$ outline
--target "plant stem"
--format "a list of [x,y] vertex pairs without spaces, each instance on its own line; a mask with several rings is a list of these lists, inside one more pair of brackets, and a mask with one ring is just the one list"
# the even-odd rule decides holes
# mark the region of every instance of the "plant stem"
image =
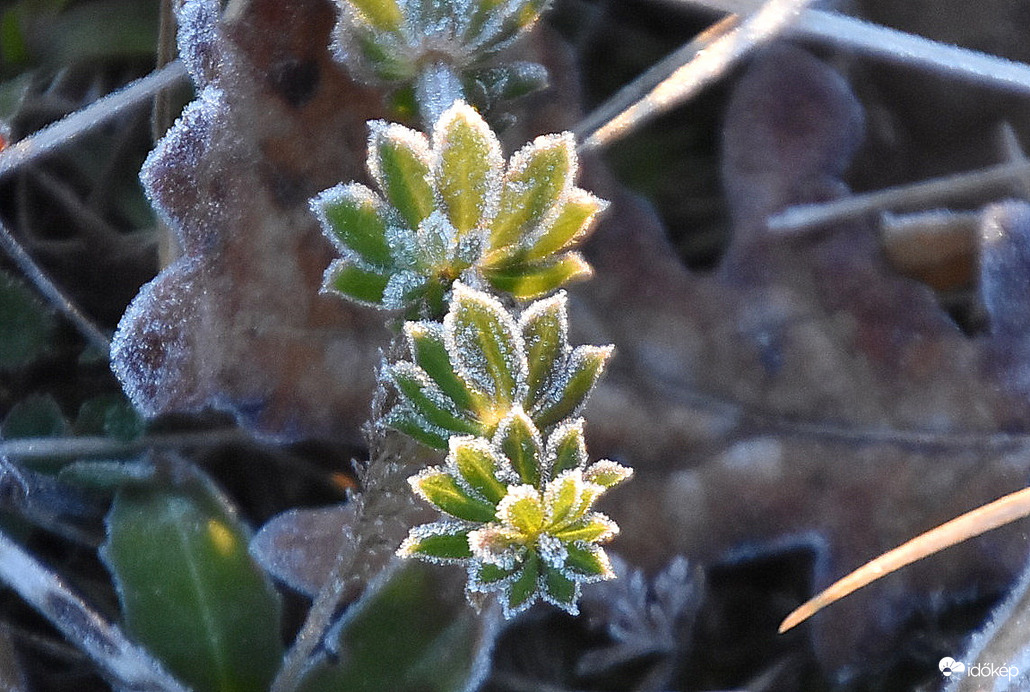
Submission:
[[459,76],[451,65],[441,62],[437,62],[426,66],[419,72],[415,84],[415,98],[425,131],[430,133],[433,126],[443,112],[456,101],[465,99],[464,91]]

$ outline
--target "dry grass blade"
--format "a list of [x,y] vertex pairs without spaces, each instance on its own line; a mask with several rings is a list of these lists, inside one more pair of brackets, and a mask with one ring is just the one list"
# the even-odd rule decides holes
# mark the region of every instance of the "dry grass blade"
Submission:
[[157,692],[186,692],[186,688],[162,669],[160,665],[144,650],[128,640],[118,627],[108,622],[77,596],[71,592],[58,576],[52,573],[4,535],[0,533],[0,580],[7,584],[51,621],[60,631],[82,651],[89,655],[119,689],[150,690]]
[[948,176],[844,198],[826,203],[793,206],[769,217],[766,224],[769,230],[786,234],[799,232],[860,217],[872,213],[939,203],[953,197],[1014,184],[1021,184],[1030,172],[1030,162],[1018,161],[983,168],[977,171]]
[[[110,336],[101,329],[74,303],[67,297],[25,250],[4,224],[0,221],[0,249],[6,252],[37,290],[74,325],[90,344],[106,353],[110,348]],[[4,158],[0,155],[0,167]]]
[[0,179],[33,160],[48,153],[121,113],[126,109],[145,101],[165,89],[185,82],[187,74],[182,62],[176,60],[114,93],[99,99],[88,106],[72,113],[55,123],[9,146],[0,153]]
[[[936,41],[836,13],[810,9],[804,11],[791,28],[791,33],[807,38],[844,46],[856,52],[886,59],[890,61],[918,66],[963,79],[1022,92],[1030,92],[1030,65],[1005,59],[997,56]],[[747,11],[757,3],[745,0],[675,0],[682,3],[732,13]]]
[[[700,39],[698,44],[691,42],[675,54],[677,60],[688,59],[686,63],[673,70],[671,74],[644,95],[608,119],[586,138],[582,145],[584,150],[600,147],[626,135],[662,113],[694,96],[703,88],[722,76],[743,57],[760,45],[776,37],[792,24],[811,0],[770,0],[736,26],[721,22],[706,33],[710,40]],[[647,83],[654,79],[654,73],[648,72],[640,78]],[[576,133],[581,137],[589,131],[581,126]],[[607,112],[612,106],[601,106],[601,112]],[[592,116],[585,121],[592,124],[597,118]],[[660,65],[666,69],[670,67],[664,60]],[[616,100],[624,98],[621,91]],[[630,93],[637,88],[630,86]]]
[[836,582],[789,614],[780,625],[778,632],[782,633],[796,626],[827,606],[882,577],[903,567],[966,540],[1030,515],[1030,487],[1003,497],[960,516],[918,536],[896,548],[874,559]]

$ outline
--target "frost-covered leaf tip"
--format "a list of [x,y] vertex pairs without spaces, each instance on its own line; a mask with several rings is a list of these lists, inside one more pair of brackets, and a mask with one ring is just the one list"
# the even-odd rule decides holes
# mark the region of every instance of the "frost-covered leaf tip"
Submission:
[[509,618],[541,599],[576,615],[581,584],[615,577],[602,546],[617,534],[619,528],[610,518],[593,510],[594,503],[607,489],[631,477],[632,470],[607,459],[588,466],[581,418],[558,426],[543,444],[539,430],[518,408],[503,419],[491,439],[471,436],[452,436],[444,466],[428,468],[409,480],[414,492],[445,515],[443,520],[413,528],[397,554],[440,563],[464,564],[469,572],[467,590],[470,602],[476,603],[482,594],[496,594]]
[[432,447],[446,449],[451,435],[492,436],[502,423],[545,430],[578,413],[604,370],[613,347],[580,346],[573,348],[568,343],[567,299],[564,292],[529,305],[517,320],[494,297],[455,282],[449,309],[442,323],[421,321],[404,324],[410,359],[386,365],[383,374],[397,394],[397,403],[384,418],[384,423]]
[[591,276],[591,268],[573,248],[589,234],[595,217],[607,206],[604,201],[573,185],[577,164],[573,138],[569,133],[539,137],[516,153],[506,167],[497,138],[475,109],[459,101],[445,111],[435,124],[431,138],[400,125],[377,121],[370,123],[368,168],[381,194],[357,183],[341,184],[318,195],[311,204],[326,233],[343,255],[328,268],[324,287],[357,302],[385,309],[404,309],[427,317],[441,314],[454,281],[462,277],[525,300],[545,295],[572,281]]

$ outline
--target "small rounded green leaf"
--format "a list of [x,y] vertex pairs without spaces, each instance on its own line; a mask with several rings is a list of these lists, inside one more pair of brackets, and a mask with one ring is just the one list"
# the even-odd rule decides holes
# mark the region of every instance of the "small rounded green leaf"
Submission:
[[568,199],[556,216],[535,241],[528,248],[526,259],[530,261],[543,259],[563,250],[580,241],[586,236],[596,216],[607,207],[607,202],[583,190],[576,188],[571,191]]
[[512,317],[495,298],[455,282],[450,309],[444,320],[446,346],[458,373],[463,379],[490,395],[495,403],[506,405],[517,399],[526,377],[527,366],[521,335]]
[[393,31],[399,29],[403,18],[400,8],[396,0],[347,0],[352,6],[356,8],[372,27],[382,30]]
[[476,578],[479,585],[487,588],[510,577],[515,572],[512,570],[508,570],[496,565],[489,563],[480,563]]
[[581,509],[584,486],[579,468],[562,474],[547,484],[544,500],[547,509],[549,522],[551,526],[559,525],[571,519],[578,519],[589,506]]
[[392,205],[411,229],[415,228],[434,211],[435,203],[430,174],[430,156],[428,142],[423,134],[399,125],[377,120],[369,123],[371,131],[368,148],[370,172]]
[[462,415],[456,404],[443,393],[421,368],[407,361],[402,361],[388,366],[385,371],[386,375],[414,411],[431,424],[452,433],[463,434],[478,434],[481,430],[481,426]]
[[56,325],[53,313],[49,306],[41,300],[24,284],[5,272],[0,272],[0,371],[9,371],[27,365],[40,357],[48,350],[51,336]]
[[558,135],[547,135],[539,137],[515,154],[510,162],[501,196],[499,209],[491,228],[490,246],[494,249],[520,244],[527,234],[570,189],[577,167],[574,140],[570,132]]
[[576,414],[599,379],[613,351],[613,347],[580,346],[575,349],[570,356],[564,376],[558,386],[534,406],[531,415],[538,427],[544,428]]
[[534,302],[522,315],[519,322],[526,348],[528,368],[529,401],[536,401],[551,383],[552,376],[557,364],[565,361],[570,350],[568,343],[567,297],[563,291],[550,298]]
[[358,303],[375,307],[381,307],[389,278],[371,270],[362,268],[343,260],[337,260],[332,262],[325,275],[324,287],[327,291],[336,292],[349,299]]
[[493,441],[510,461],[512,466],[523,482],[536,487],[540,486],[541,476],[540,467],[542,453],[540,435],[533,423],[520,407],[516,407],[512,412],[501,421],[495,434]]
[[477,522],[489,522],[494,519],[496,510],[494,504],[471,496],[452,476],[438,468],[430,468],[409,479],[409,482],[416,493],[441,511],[457,518]]
[[502,463],[484,438],[451,437],[449,461],[468,485],[490,502],[495,505],[507,494],[507,486],[497,478]]
[[461,410],[474,410],[473,394],[465,383],[456,373],[446,349],[443,326],[434,322],[407,322],[404,328],[411,354],[414,361]]
[[326,233],[333,239],[337,240],[344,250],[353,253],[372,266],[387,267],[392,264],[391,252],[387,237],[387,227],[382,215],[382,203],[374,193],[363,185],[353,183],[346,185],[339,185],[322,192],[311,201],[311,206]]
[[438,164],[435,174],[436,186],[450,221],[459,234],[465,234],[474,228],[492,212],[494,190],[498,187],[503,164],[499,142],[480,115],[471,107],[458,101],[441,116],[434,127],[433,138]]
[[267,690],[283,653],[279,634],[280,606],[278,596],[260,568],[253,561],[247,551],[249,537],[230,509],[223,507],[217,493],[204,483],[193,482],[182,488],[126,486],[117,496],[107,519],[107,540],[100,552],[115,579],[128,633],[163,661],[175,675],[197,692],[256,692]]
[[526,300],[540,297],[570,283],[588,279],[594,274],[590,264],[578,253],[570,252],[558,258],[533,263],[514,261],[494,266],[484,267],[483,274],[496,290],[509,293],[521,300]]

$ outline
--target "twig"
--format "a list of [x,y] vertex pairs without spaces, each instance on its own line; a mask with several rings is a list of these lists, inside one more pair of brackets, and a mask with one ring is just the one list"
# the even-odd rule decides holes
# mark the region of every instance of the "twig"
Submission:
[[823,608],[878,579],[907,565],[966,540],[1030,515],[1030,487],[1007,495],[993,502],[975,509],[932,529],[872,560],[841,579],[796,609],[784,619],[778,630],[782,633],[796,626]]
[[[80,332],[91,344],[106,353],[110,350],[110,336],[102,330],[74,303],[70,300],[23,248],[5,225],[0,220],[0,246],[11,258],[26,277]],[[4,155],[0,154],[0,170],[2,170]]]
[[11,145],[0,153],[0,180],[20,167],[48,153],[72,140],[76,137],[104,123],[129,108],[149,99],[162,90],[186,81],[187,73],[181,61],[176,60],[114,93],[104,97],[48,126],[30,136]]
[[[578,128],[577,135],[581,137],[588,135],[580,147],[584,150],[600,147],[626,135],[662,113],[694,96],[703,88],[725,74],[733,65],[755,48],[777,36],[793,23],[810,0],[770,0],[733,28],[721,22],[707,32],[708,40],[702,38],[698,44],[691,42],[677,52],[676,59],[659,63],[667,69],[684,60],[689,61],[675,68],[670,75],[647,93],[620,111],[590,134],[588,128]],[[649,71],[641,79],[653,82],[655,75]],[[615,108],[606,104],[600,108],[605,113]],[[620,101],[626,98],[621,91],[615,98]],[[591,115],[586,122],[593,123],[598,119]],[[629,87],[628,95],[637,89]]]
[[134,440],[122,441],[106,437],[25,438],[0,441],[0,457],[27,459],[51,457],[115,457],[128,456],[152,449],[179,449],[216,446],[226,444],[254,442],[253,437],[240,427],[187,433],[171,433],[146,435]]
[[168,674],[146,650],[129,641],[119,628],[105,619],[66,586],[60,578],[34,559],[4,534],[0,532],[0,579],[14,589],[26,601],[42,614],[81,650],[87,654],[118,688],[153,690],[157,692],[186,692],[187,688]]
[[861,217],[870,213],[932,204],[958,196],[982,191],[1006,184],[1021,183],[1030,172],[1030,161],[1018,161],[1013,163],[1002,163],[972,172],[962,173],[849,197],[825,203],[792,206],[767,218],[767,227],[771,232],[794,233],[819,227],[830,223],[844,221]]
[[[998,87],[1030,93],[1030,65],[989,54],[940,42],[837,13],[807,8],[790,28],[791,34],[845,46],[857,52],[886,59],[892,62],[928,68],[933,71],[982,84],[991,83]],[[739,13],[756,5],[755,1],[727,0],[669,0],[676,3],[705,7],[722,12]]]

